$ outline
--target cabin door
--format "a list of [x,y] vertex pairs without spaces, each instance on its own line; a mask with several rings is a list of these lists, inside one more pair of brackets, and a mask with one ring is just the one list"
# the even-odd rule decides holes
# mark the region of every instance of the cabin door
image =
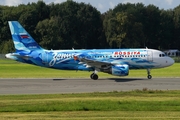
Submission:
[[152,62],[153,60],[153,52],[148,50],[147,49],[147,53],[148,57],[147,55],[147,60]]

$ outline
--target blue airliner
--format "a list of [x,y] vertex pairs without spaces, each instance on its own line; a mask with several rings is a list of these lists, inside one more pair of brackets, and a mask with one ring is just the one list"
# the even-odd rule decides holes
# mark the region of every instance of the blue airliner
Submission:
[[75,70],[90,71],[94,71],[90,76],[91,79],[97,80],[98,78],[97,72],[102,72],[110,74],[117,76],[128,76],[130,69],[146,69],[148,74],[147,78],[151,80],[150,69],[161,68],[171,66],[174,62],[174,60],[166,55],[162,52],[158,50],[150,49],[103,49],[75,50],[74,49],[70,50],[47,50],[42,48],[38,44],[30,35],[20,24],[18,21],[8,21],[13,40],[16,52],[5,54],[6,58],[12,59],[21,62],[31,64],[43,67],[58,69],[65,70]]

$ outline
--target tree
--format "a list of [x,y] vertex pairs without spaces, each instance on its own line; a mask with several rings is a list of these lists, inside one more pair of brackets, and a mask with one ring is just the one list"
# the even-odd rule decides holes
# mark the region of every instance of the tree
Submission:
[[13,42],[11,41],[13,40],[9,40],[7,41],[3,41],[0,45],[0,49],[1,53],[6,54],[4,53],[8,53],[14,51],[15,51]]
[[[127,17],[126,13],[118,13],[117,12],[116,17],[115,19],[110,19],[110,28],[112,32],[111,34],[112,34],[110,39],[111,41],[116,43],[116,47],[121,48],[121,46],[123,39],[125,39],[127,33],[127,29],[126,28],[127,24],[128,20],[127,22]],[[113,29],[115,30],[112,30]]]
[[62,37],[58,35],[60,31],[59,28],[59,18],[57,17],[51,17],[51,19],[46,19],[38,23],[38,25],[36,27],[35,33],[40,35],[41,36],[40,39],[40,45],[48,49],[58,49],[63,48],[64,44],[64,42],[62,38],[60,38]]
[[173,43],[172,45],[173,41],[172,43],[173,39],[174,26],[173,17],[173,10],[161,10],[160,17],[161,15],[160,19],[161,17],[160,22],[160,28],[159,33],[160,39],[159,37],[160,44],[160,48],[158,48],[164,50],[167,49],[172,49],[173,47]]
[[63,47],[64,48],[73,48],[71,47],[78,48],[85,48],[83,49],[91,48],[101,48],[103,47],[105,43],[105,39],[103,40],[102,38],[104,37],[100,37],[102,34],[103,27],[100,13],[97,9],[91,6],[90,4],[78,3],[72,1],[68,1],[63,3],[54,5],[55,4],[51,4],[51,8],[50,6],[52,12],[50,14],[51,17],[56,17],[56,15],[59,19],[59,24],[58,24],[60,32],[58,34],[62,39],[65,44]]
[[105,12],[104,22],[104,26],[107,40],[111,47],[119,48],[120,47],[127,47],[125,48],[132,47],[140,47],[144,46],[145,36],[143,30],[144,27],[142,23],[142,12],[144,8],[143,4],[133,4],[127,3],[129,4],[120,4],[115,7],[114,10],[109,10],[106,14]]
[[175,8],[174,8],[173,12],[174,10],[173,22],[174,20],[174,27],[173,36],[173,40],[171,42],[171,48],[178,49],[179,48],[180,50],[180,34],[179,36],[180,30],[180,5],[178,6]]
[[125,4],[120,3],[113,9],[109,10],[103,14],[100,14],[100,12],[90,4],[80,3],[75,2],[71,0],[67,0],[67,1],[60,4],[56,4],[52,3],[47,6],[43,1],[39,1],[36,3],[28,3],[27,5],[21,4],[17,6],[0,6],[0,50],[4,52],[6,51],[13,50],[12,42],[10,42],[11,36],[8,24],[8,20],[15,20],[19,21],[22,25],[31,35],[39,43],[44,47],[48,49],[69,49],[73,47],[76,49],[78,48],[82,49],[95,48],[132,48],[145,47],[159,49],[180,49],[180,5],[171,10],[159,10],[159,8],[153,5],[144,6],[146,5],[139,3],[133,4],[129,3]]
[[143,12],[144,20],[143,22],[144,28],[143,30],[146,38],[145,45],[149,48],[153,48],[158,49],[160,44],[159,38],[160,22],[160,13],[159,8],[153,5],[148,5]]

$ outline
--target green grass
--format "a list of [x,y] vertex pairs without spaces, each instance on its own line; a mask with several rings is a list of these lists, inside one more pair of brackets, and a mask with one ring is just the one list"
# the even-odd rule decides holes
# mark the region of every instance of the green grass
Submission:
[[[15,120],[30,120],[35,119],[40,120],[49,119],[47,120],[64,119],[73,119],[80,120],[84,119],[97,120],[111,119],[116,120],[127,120],[131,119],[138,120],[145,120],[174,119],[180,119],[180,91],[156,91],[145,89],[141,90],[138,90],[126,92],[117,92],[117,91],[105,93],[92,93],[70,94],[56,94],[34,95],[0,95],[0,114],[1,120]],[[36,66],[25,64],[20,63],[13,61],[5,59],[0,59],[0,78],[89,78],[91,72],[54,70],[53,69],[43,68]],[[180,63],[177,63],[172,66],[167,68],[160,69],[156,69],[152,70],[153,77],[180,77],[179,71]],[[127,77],[146,77],[146,70],[130,70],[130,75]],[[111,78],[116,76],[109,75],[104,73],[99,73],[99,77],[104,78]]]
[[0,113],[1,119],[2,120],[72,120],[70,119],[75,120],[179,120],[180,118],[180,112],[174,111],[160,112],[162,111],[156,112],[158,111],[148,111],[150,112],[138,111],[134,112],[134,111],[96,111],[80,111],[82,112],[74,111],[69,111],[65,112],[36,112],[18,113],[11,112],[9,113]]
[[[91,72],[83,71],[75,71],[57,70],[47,68],[43,68],[38,66],[29,65],[29,64],[18,63],[18,62],[6,59],[0,59],[0,78],[89,78]],[[174,65],[166,68],[156,69],[151,70],[151,75],[154,77],[180,77],[179,71],[180,65],[180,63],[175,63]],[[147,73],[145,69],[143,70],[130,70],[129,76],[126,77],[142,77],[146,78],[147,74]],[[104,73],[101,72],[97,74],[99,74],[99,78],[108,78],[117,77],[119,76],[114,76]]]
[[141,90],[134,90],[136,91],[124,92],[119,92],[113,91],[115,92],[101,93],[92,93],[70,94],[54,94],[48,95],[50,94],[44,95],[0,95],[0,113],[1,119],[150,119],[180,119],[180,91],[163,91]]

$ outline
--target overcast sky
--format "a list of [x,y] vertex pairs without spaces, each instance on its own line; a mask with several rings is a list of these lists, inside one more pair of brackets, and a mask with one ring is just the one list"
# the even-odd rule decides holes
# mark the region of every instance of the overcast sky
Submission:
[[[110,8],[114,8],[118,3],[125,3],[129,2],[130,3],[138,3],[138,2],[142,3],[146,5],[152,4],[160,8],[161,9],[166,9],[164,10],[171,9],[172,9],[176,7],[180,4],[180,0],[72,0],[75,1],[80,2],[89,3],[93,6],[97,8],[101,13],[108,11]],[[16,6],[20,4],[27,4],[29,2],[36,2],[39,0],[0,0],[0,5]],[[60,3],[65,1],[67,0],[42,0],[47,4],[52,3],[52,2],[56,3]]]

